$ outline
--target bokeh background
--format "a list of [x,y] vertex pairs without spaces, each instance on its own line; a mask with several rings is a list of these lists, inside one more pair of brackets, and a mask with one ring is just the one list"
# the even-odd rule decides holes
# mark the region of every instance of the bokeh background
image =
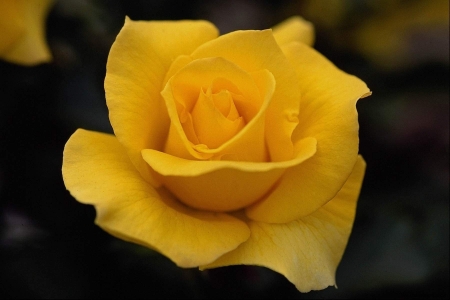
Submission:
[[[152,298],[205,299],[414,298],[449,298],[449,2],[445,0],[313,0],[295,1],[279,0],[177,1],[173,0],[119,1],[58,0],[47,18],[47,37],[54,59],[52,63],[31,67],[25,67],[0,61],[0,298]],[[108,52],[127,15],[136,20],[181,19],[206,19],[215,23],[222,33],[240,29],[262,29],[270,27],[296,13],[315,24],[317,49],[342,69],[363,79],[374,94],[358,103],[360,126],[360,151],[366,159],[368,167],[360,198],[353,232],[337,274],[338,290],[333,287],[301,295],[283,276],[264,268],[240,266],[204,271],[178,268],[166,258],[145,248],[116,239],[94,225],[94,208],[76,202],[65,189],[61,175],[62,152],[65,142],[78,127],[112,133],[108,120],[103,87]]]

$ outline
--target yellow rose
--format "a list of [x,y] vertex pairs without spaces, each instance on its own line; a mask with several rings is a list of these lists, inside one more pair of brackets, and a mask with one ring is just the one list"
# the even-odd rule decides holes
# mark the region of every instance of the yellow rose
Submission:
[[335,284],[335,271],[343,253],[351,231],[358,196],[365,170],[365,162],[358,155],[358,125],[356,101],[371,93],[362,81],[341,71],[307,44],[313,41],[312,25],[295,16],[273,30],[253,31],[238,31],[219,36],[216,28],[207,21],[133,21],[127,18],[110,51],[105,82],[106,99],[115,136],[83,130],[76,131],[68,141],[64,150],[63,177],[67,188],[79,202],[94,205],[97,212],[96,223],[114,236],[152,248],[167,256],[179,266],[204,269],[230,265],[245,264],[264,266],[283,274],[302,292],[321,289]]
[[51,55],[45,40],[45,21],[48,13],[55,0],[0,0],[0,59],[15,63],[29,66],[50,61]]

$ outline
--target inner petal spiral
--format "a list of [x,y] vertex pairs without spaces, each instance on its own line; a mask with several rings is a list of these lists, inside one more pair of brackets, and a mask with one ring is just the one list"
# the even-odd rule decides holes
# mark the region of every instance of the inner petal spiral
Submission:
[[224,157],[232,160],[255,161],[266,161],[267,157],[264,133],[264,115],[274,90],[275,82],[271,73],[265,70],[247,72],[231,62],[219,57],[208,58],[191,61],[184,58],[175,61],[173,69],[168,77],[165,87],[161,94],[165,100],[171,123],[165,146],[164,152],[183,158],[193,158],[203,160],[220,160]]
[[222,90],[217,93],[212,93],[211,88],[209,88],[205,91],[201,90],[197,101],[192,111],[193,126],[199,143],[207,145],[210,148],[216,148],[218,147],[238,133],[245,125],[243,118],[239,115],[230,92],[226,90]]

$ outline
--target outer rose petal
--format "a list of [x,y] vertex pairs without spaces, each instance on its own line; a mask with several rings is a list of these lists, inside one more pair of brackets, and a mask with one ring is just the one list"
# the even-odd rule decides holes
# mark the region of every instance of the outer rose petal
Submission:
[[195,267],[199,265],[209,263],[225,253],[234,249],[249,237],[249,229],[245,223],[236,218],[226,214],[201,212],[188,208],[180,204],[164,189],[156,189],[143,179],[131,163],[124,149],[114,136],[90,131],[78,130],[72,136],[67,143],[64,151],[63,168],[63,176],[65,184],[73,196],[83,203],[94,205],[97,211],[96,223],[106,231],[122,239],[140,244],[157,250],[171,259],[178,265],[182,267]]
[[273,27],[273,34],[277,43],[281,46],[285,45],[291,42],[300,42],[305,44],[311,46],[313,45],[315,36],[313,24],[309,22],[298,16],[294,16]]
[[256,221],[272,223],[285,223],[310,214],[322,206],[336,195],[350,174],[357,158],[359,141],[358,136],[358,115],[356,109],[356,103],[359,98],[371,95],[365,83],[353,76],[347,74],[340,70],[315,50],[301,43],[292,43],[283,47],[284,52],[299,75],[298,83],[302,92],[302,106],[299,117],[300,121],[292,136],[294,143],[306,137],[316,137],[318,142],[317,153],[309,160],[286,171],[276,189],[265,199],[247,208],[246,213],[248,217]]
[[269,224],[260,222],[248,221],[251,232],[250,238],[235,250],[226,254],[213,263],[200,267],[203,269],[240,264],[265,266],[284,275],[302,292],[323,289],[331,285],[335,285],[335,273],[349,239],[355,215],[356,205],[365,171],[365,161],[359,156],[352,173],[340,191],[331,201],[309,216],[284,224]]
[[51,54],[46,42],[45,35],[45,23],[47,15],[55,0],[2,0],[0,4],[0,19],[6,18],[4,21],[0,21],[0,57],[11,62],[30,66],[50,61],[51,59]]
[[292,133],[298,122],[297,118],[300,104],[300,91],[298,87],[296,74],[291,65],[281,51],[272,34],[272,30],[254,31],[249,30],[247,31],[236,31],[219,37],[209,42],[204,44],[194,51],[191,56],[195,59],[209,57],[222,57],[234,63],[248,72],[258,71],[262,69],[266,69],[274,76],[276,83],[276,88],[270,104],[267,110],[266,119],[266,139],[271,161],[280,161],[292,159],[294,152],[294,148],[291,139]]
[[299,142],[300,150],[292,160],[280,162],[205,161],[187,160],[153,150],[142,150],[143,157],[155,171],[162,175],[161,181],[182,201],[191,207],[211,211],[233,211],[245,207],[263,197],[273,186],[287,168],[300,164],[314,155],[316,148],[316,140],[312,138],[306,138]]
[[107,64],[107,71],[105,81],[106,98],[109,111],[110,120],[117,138],[125,147],[132,162],[144,178],[157,187],[158,183],[141,156],[141,149],[162,149],[168,132],[169,120],[164,102],[160,94],[162,89],[166,74],[172,62],[180,55],[189,54],[200,45],[217,37],[218,31],[211,23],[204,21],[133,21],[127,18],[124,26],[118,35],[111,49]]

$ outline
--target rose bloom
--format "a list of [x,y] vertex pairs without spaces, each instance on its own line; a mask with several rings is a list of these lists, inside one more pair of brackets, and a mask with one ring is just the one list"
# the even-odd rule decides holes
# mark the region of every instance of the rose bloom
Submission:
[[45,23],[47,15],[55,0],[0,0],[0,58],[9,62],[30,66],[50,61],[52,58],[45,39]]
[[285,275],[301,292],[322,289],[335,284],[335,273],[347,243],[355,216],[356,204],[365,171],[365,162],[358,154],[358,120],[356,105],[358,99],[371,93],[364,82],[340,70],[310,46],[314,40],[312,24],[294,16],[271,30],[255,31],[236,31],[220,36],[214,25],[206,21],[133,21],[127,18],[110,51],[105,82],[106,100],[114,135],[78,129],[65,145],[62,173],[66,187],[78,201],[96,206],[96,223],[112,235],[156,250],[169,258],[180,267],[205,269],[240,264],[264,266]]

